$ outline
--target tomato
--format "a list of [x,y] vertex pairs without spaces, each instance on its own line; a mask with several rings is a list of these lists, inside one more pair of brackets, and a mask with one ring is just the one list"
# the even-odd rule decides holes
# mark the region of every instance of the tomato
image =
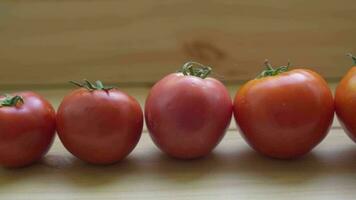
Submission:
[[345,131],[352,140],[356,142],[356,58],[350,54],[353,60],[354,65],[347,73],[342,79],[336,89],[335,98],[335,107],[337,116],[339,120]]
[[185,64],[180,72],[170,74],[165,77],[154,85],[149,94],[145,106],[145,118],[150,135],[156,145],[163,151],[173,157],[183,159],[191,159],[201,157],[206,155],[213,150],[223,137],[230,123],[232,115],[232,101],[227,90],[222,83],[215,79],[207,77],[212,68],[194,62],[190,62]]
[[143,114],[139,104],[134,98],[114,88],[105,87],[99,80],[95,85],[86,80],[83,84],[73,82],[80,87],[69,94],[64,98],[59,107],[57,114],[57,128],[59,137],[66,149],[81,160],[94,164],[113,164],[125,158],[136,146],[141,136],[143,125]]
[[234,115],[237,123],[243,136],[250,146],[260,153],[270,157],[282,159],[289,159],[301,156],[309,152],[319,143],[323,140],[332,124],[334,113],[334,106],[332,94],[327,84],[323,78],[315,72],[307,69],[297,69],[288,71],[289,64],[275,69],[267,62],[267,69],[257,78],[248,82],[238,91],[234,100]]
[[55,112],[51,104],[38,94],[31,92],[21,92],[14,94],[0,97],[0,165],[6,167],[21,167],[29,165],[41,159],[48,151],[54,139],[56,125],[55,124]]

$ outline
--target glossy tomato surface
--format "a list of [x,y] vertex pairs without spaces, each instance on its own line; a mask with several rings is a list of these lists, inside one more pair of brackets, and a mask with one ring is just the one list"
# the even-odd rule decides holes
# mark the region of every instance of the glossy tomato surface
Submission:
[[74,91],[65,97],[61,103],[57,115],[57,127],[59,137],[65,147],[74,155],[80,159],[93,164],[111,164],[119,161],[126,157],[134,148],[137,144],[141,136],[143,124],[143,114],[139,104],[135,99],[124,93],[116,89],[104,90],[96,90],[90,91],[87,89],[81,88]]
[[327,134],[333,120],[334,111],[334,107],[332,94],[327,84],[321,76],[311,70],[303,69],[296,69],[276,75],[252,80],[245,84],[237,93],[234,102],[234,116],[243,136],[250,145],[257,151],[265,155],[276,158],[285,159],[295,158],[303,155],[307,153],[320,143]]
[[[19,102],[12,106],[0,106],[0,165],[7,167],[22,167],[33,163],[37,161],[46,154],[52,144],[55,133],[55,112],[51,104],[38,94],[31,92],[19,92],[10,96],[21,96],[24,102]],[[5,99],[2,96],[0,99]]]
[[145,118],[150,135],[157,146],[163,151],[173,157],[184,159],[190,159],[204,156],[211,152],[223,137],[232,117],[232,101],[227,90],[222,83],[215,79],[211,78],[203,78],[188,75],[187,77],[181,73],[174,73],[167,76],[155,84],[151,90],[145,104]]
[[343,78],[336,89],[335,98],[335,103],[336,113],[340,122],[343,127],[345,131],[352,140],[356,142],[356,67],[352,67],[349,71]]

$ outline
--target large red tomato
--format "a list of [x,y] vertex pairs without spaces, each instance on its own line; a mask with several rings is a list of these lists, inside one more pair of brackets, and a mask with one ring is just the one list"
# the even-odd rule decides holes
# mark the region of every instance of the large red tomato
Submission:
[[356,58],[350,54],[354,62],[354,66],[349,70],[345,76],[344,76],[336,89],[335,98],[335,103],[336,113],[341,124],[348,135],[352,140],[356,142]]
[[75,90],[64,98],[59,107],[57,114],[57,128],[59,137],[65,147],[74,155],[80,159],[93,164],[111,164],[119,161],[126,157],[134,148],[137,144],[141,136],[143,124],[143,114],[139,104],[134,98],[116,89],[112,88],[104,87],[100,81],[97,81],[95,85],[87,81],[83,84],[76,84],[82,88]]
[[55,133],[55,111],[49,102],[39,95],[32,92],[21,92],[14,94],[0,97],[0,165],[7,167],[22,167],[33,163],[41,159],[44,154],[46,154],[52,144]]
[[265,155],[276,158],[287,159],[298,157],[307,153],[323,140],[332,124],[334,112],[334,106],[332,94],[325,81],[319,74],[307,69],[297,69],[288,71],[289,64],[275,69],[267,63],[267,69],[263,71],[259,77],[246,83],[237,93],[234,102],[234,112],[235,118],[243,136],[251,146],[257,151]]
[[232,112],[232,101],[227,90],[222,83],[213,78],[206,78],[212,69],[204,66],[198,63],[190,62],[183,66],[182,72],[170,74],[155,84],[151,90],[146,101],[145,110],[145,117],[148,129],[151,136],[156,145],[163,151],[173,157],[185,159],[190,159],[199,157],[209,154],[222,138],[230,123]]

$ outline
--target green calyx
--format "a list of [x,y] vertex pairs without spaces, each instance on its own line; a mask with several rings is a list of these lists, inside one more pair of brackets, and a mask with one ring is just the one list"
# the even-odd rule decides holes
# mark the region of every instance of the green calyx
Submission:
[[183,75],[188,76],[195,76],[204,79],[211,73],[212,69],[211,67],[207,66],[204,65],[196,62],[186,62],[179,71],[183,73]]
[[348,53],[347,56],[351,57],[353,61],[353,64],[356,65],[356,57],[354,56],[350,53]]
[[8,106],[6,107],[16,106],[20,103],[23,104],[24,102],[23,98],[20,96],[17,95],[15,96],[6,95],[5,93],[5,95],[3,99],[0,99],[0,107],[3,107]]
[[264,64],[266,67],[266,69],[261,72],[257,77],[257,79],[271,76],[275,76],[280,74],[289,70],[290,64],[289,60],[288,63],[286,66],[282,66],[275,68],[272,67],[272,66],[266,58]]
[[108,86],[104,86],[104,84],[99,80],[95,81],[95,83],[91,83],[91,82],[85,79],[84,78],[83,83],[79,83],[75,81],[71,81],[69,82],[79,87],[80,87],[84,88],[90,91],[98,90],[102,90],[107,91],[112,89],[115,87]]

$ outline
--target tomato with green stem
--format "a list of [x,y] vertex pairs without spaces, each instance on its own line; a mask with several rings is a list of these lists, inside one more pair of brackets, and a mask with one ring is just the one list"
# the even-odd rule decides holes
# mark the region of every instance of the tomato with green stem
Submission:
[[210,153],[223,137],[230,123],[232,115],[232,101],[228,92],[224,85],[219,81],[213,78],[208,77],[211,71],[211,68],[195,62],[188,62],[181,68],[180,72],[169,74],[153,86],[146,100],[145,109],[145,118],[150,135],[156,145],[170,156],[183,159],[191,159],[201,157]]
[[266,69],[255,79],[249,81],[240,88],[235,97],[234,102],[234,115],[241,133],[250,146],[259,152],[270,157],[284,159],[289,159],[298,157],[307,153],[323,140],[332,124],[334,113],[334,104],[332,94],[326,82],[320,75],[313,71],[306,69],[299,69],[289,70],[290,65],[274,68],[266,61]]
[[350,54],[347,55],[352,58],[353,62],[353,66],[346,74],[342,79],[336,89],[335,96],[335,107],[337,116],[342,126],[347,134],[352,140],[356,142],[356,57]]
[[20,92],[14,94],[2,96],[0,98],[0,165],[6,167],[21,167],[29,165],[41,159],[47,152],[52,144],[55,133],[56,126],[55,123],[55,112],[51,104],[41,96],[33,92]]
[[105,87],[100,80],[94,84],[86,80],[83,83],[71,82],[80,87],[69,94],[64,98],[59,107],[57,115],[57,128],[59,137],[66,149],[81,160],[95,164],[110,164],[115,163],[125,158],[136,146],[141,136],[143,125],[143,114],[139,103],[132,97],[121,91],[112,87]]

